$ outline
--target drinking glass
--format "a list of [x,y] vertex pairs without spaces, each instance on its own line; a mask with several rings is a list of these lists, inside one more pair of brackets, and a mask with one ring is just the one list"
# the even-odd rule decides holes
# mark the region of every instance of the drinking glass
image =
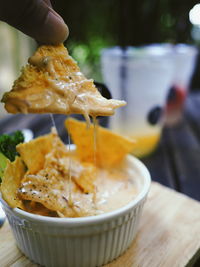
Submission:
[[116,111],[115,115],[110,118],[110,128],[119,133],[133,138],[137,141],[133,153],[135,156],[142,157],[152,152],[157,145],[160,139],[163,123],[163,117],[167,94],[171,86],[174,73],[174,59],[172,46],[156,44],[142,47],[129,47],[125,49],[118,47],[104,49],[101,54],[102,75],[105,83],[110,90],[113,98],[127,100],[127,106],[121,108]]
[[165,123],[168,125],[174,125],[180,122],[182,118],[183,111],[185,102],[188,92],[190,83],[195,67],[198,53],[198,49],[194,46],[185,44],[178,44],[174,46],[174,50],[175,66],[173,84],[169,92],[167,101],[166,110],[166,114]]

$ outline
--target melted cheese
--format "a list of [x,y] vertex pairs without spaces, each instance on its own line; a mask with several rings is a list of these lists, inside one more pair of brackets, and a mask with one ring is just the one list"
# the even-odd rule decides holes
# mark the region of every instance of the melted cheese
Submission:
[[2,100],[5,104],[6,110],[11,113],[47,113],[70,114],[83,114],[89,123],[89,115],[94,116],[109,116],[114,114],[114,110],[119,107],[124,106],[127,102],[113,99],[108,100],[101,95],[95,86],[92,80],[88,80],[81,72],[75,61],[69,56],[67,50],[62,44],[58,46],[43,46],[39,47],[35,54],[30,58],[20,77],[15,82],[12,90],[4,95]]
[[[61,217],[80,217],[96,215],[111,211],[119,208],[125,205],[135,198],[139,190],[135,182],[135,177],[131,177],[128,169],[123,166],[118,166],[115,170],[111,169],[98,169],[93,177],[93,182],[97,191],[89,192],[84,192],[80,186],[76,183],[76,179],[78,180],[88,167],[83,165],[78,161],[72,157],[71,170],[72,181],[70,191],[68,182],[64,173],[60,173],[55,169],[51,169],[47,176],[46,170],[41,170],[37,175],[26,175],[22,183],[19,191],[19,195],[21,199],[35,201],[43,205],[48,209],[56,212]],[[62,160],[66,167],[69,161],[67,157],[62,159]]]

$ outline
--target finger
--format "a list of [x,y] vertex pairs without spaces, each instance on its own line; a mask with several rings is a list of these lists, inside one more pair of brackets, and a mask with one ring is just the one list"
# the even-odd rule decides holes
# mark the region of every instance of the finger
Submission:
[[68,36],[69,31],[67,26],[62,19],[52,8],[48,6],[46,2],[42,0],[8,0],[4,1],[0,1],[0,19],[4,21],[18,29],[37,40],[39,43],[48,44],[58,44],[63,42]]
[[52,5],[50,0],[43,0],[48,6],[52,8]]

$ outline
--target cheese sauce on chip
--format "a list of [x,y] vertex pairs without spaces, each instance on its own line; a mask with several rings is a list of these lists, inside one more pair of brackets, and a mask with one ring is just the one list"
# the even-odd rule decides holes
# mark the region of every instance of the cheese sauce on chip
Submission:
[[94,116],[108,116],[113,115],[116,108],[126,105],[125,101],[104,98],[97,89],[91,79],[88,79],[81,73],[79,68],[75,61],[70,57],[67,50],[63,45],[53,46],[40,46],[35,54],[30,58],[27,65],[22,70],[22,74],[14,83],[12,90],[4,94],[2,100],[5,104],[5,109],[10,113],[46,113],[69,114],[82,114],[89,125],[90,120],[89,115]]

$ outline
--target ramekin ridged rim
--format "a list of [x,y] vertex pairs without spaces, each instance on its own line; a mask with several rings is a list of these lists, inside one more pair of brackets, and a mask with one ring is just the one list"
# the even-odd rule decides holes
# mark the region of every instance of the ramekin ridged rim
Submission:
[[0,196],[0,200],[4,206],[17,216],[23,219],[27,219],[37,223],[42,224],[44,223],[50,225],[54,224],[58,226],[67,226],[71,227],[82,226],[90,224],[100,224],[98,223],[108,221],[125,214],[131,209],[139,204],[147,195],[150,188],[151,180],[150,174],[145,165],[139,160],[133,156],[131,155],[127,155],[128,159],[132,161],[137,169],[140,171],[140,177],[141,175],[144,179],[144,183],[141,190],[137,196],[131,201],[126,205],[118,209],[105,213],[99,215],[83,217],[73,218],[57,218],[33,214],[17,208],[12,209],[1,197],[1,193]]

